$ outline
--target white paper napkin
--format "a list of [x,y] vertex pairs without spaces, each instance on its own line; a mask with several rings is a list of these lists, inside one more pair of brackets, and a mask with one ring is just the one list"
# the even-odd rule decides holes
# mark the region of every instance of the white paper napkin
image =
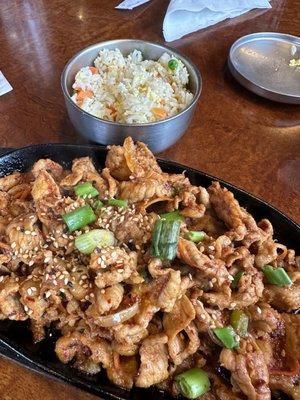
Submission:
[[163,24],[163,32],[165,40],[169,42],[180,38],[190,33],[217,23],[228,18],[233,18],[256,8],[271,8],[270,2],[267,0],[171,0],[171,1],[166,13]]
[[118,9],[132,9],[149,1],[151,0],[125,0],[116,7]]
[[5,94],[6,93],[11,91],[12,90],[13,90],[12,86],[11,86],[1,71],[0,72],[0,96]]

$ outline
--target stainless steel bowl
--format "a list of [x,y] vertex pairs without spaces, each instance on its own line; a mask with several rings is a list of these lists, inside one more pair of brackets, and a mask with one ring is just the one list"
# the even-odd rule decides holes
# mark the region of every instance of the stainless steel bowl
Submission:
[[[102,42],[95,44],[84,49],[78,53],[68,62],[63,71],[61,77],[61,84],[69,117],[77,132],[89,140],[103,144],[121,144],[126,137],[130,135],[133,139],[145,142],[153,152],[157,153],[166,149],[172,145],[181,137],[188,127],[191,120],[202,89],[202,81],[200,73],[196,66],[186,57],[174,50],[159,44],[138,40],[123,39]],[[183,61],[190,75],[188,88],[194,95],[192,103],[185,109],[175,116],[154,123],[136,124],[129,124],[107,121],[94,116],[86,112],[76,105],[71,98],[72,92],[72,85],[74,82],[76,73],[84,66],[92,65],[99,52],[102,48],[114,49],[118,48],[125,56],[135,49],[141,50],[147,59],[157,59],[166,51]]]

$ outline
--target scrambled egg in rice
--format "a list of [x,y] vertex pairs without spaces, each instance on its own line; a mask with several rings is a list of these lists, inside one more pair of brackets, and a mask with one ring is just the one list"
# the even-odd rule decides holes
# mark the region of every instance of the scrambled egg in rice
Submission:
[[105,49],[100,51],[98,56],[94,62],[94,66],[83,67],[76,75],[73,86],[74,92],[72,99],[77,105],[90,114],[102,119],[124,123],[146,123],[158,121],[176,115],[188,106],[192,101],[193,95],[187,88],[189,77],[188,71],[182,61],[165,52],[157,61],[151,60],[143,60],[142,51],[136,50],[124,57],[119,49],[112,50]]

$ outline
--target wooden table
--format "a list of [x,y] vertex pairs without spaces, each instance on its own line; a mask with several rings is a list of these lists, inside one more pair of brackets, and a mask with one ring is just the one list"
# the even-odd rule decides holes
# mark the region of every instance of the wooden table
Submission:
[[[203,91],[195,117],[189,130],[180,141],[160,155],[213,174],[249,191],[271,203],[300,223],[299,198],[300,190],[300,107],[273,103],[258,97],[239,86],[228,73],[226,59],[230,45],[240,36],[259,31],[278,31],[300,36],[300,15],[299,0],[272,0],[273,10],[254,11],[234,20],[224,22],[186,37],[170,44],[188,55],[201,70],[204,82]],[[0,68],[14,88],[12,92],[0,98],[0,146],[15,147],[36,143],[80,141],[68,120],[60,87],[59,77],[64,65],[73,54],[92,43],[113,38],[136,38],[163,42],[161,27],[168,0],[154,0],[132,11],[120,11],[113,9],[119,0],[93,0],[9,1],[1,0],[0,5]],[[4,359],[0,359],[0,397],[4,400],[53,400],[86,400],[95,398],[76,389],[35,374]]]

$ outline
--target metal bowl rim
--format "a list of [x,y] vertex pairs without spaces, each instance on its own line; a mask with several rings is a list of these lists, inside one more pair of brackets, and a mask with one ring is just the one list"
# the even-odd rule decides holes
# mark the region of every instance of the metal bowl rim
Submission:
[[[85,48],[76,53],[67,63],[64,68],[61,75],[61,87],[64,95],[67,100],[80,112],[87,116],[92,118],[105,124],[116,126],[127,127],[143,127],[159,125],[164,123],[175,119],[187,112],[195,106],[199,99],[202,89],[203,83],[201,74],[199,70],[193,62],[188,57],[184,55],[180,52],[169,47],[159,43],[141,40],[129,39],[112,39],[114,40],[105,41],[96,43]],[[187,61],[196,74],[197,85],[198,87],[191,103],[184,109],[177,114],[168,118],[159,121],[147,123],[135,123],[131,124],[127,123],[121,123],[114,121],[110,121],[102,119],[91,114],[82,109],[72,100],[70,95],[68,92],[66,82],[66,76],[67,70],[70,64],[79,56],[84,52],[91,49],[96,48],[100,45],[108,45],[114,43],[114,42],[118,43],[123,42],[132,42],[158,46],[167,51],[179,56],[183,61]]]
[[[265,92],[265,97],[272,100],[276,99],[268,96],[274,94],[280,96],[275,101],[287,102],[290,100],[300,100],[300,95],[293,95],[278,91],[270,89],[255,82],[251,80],[246,76],[238,69],[235,66],[232,60],[234,51],[238,48],[238,46],[244,43],[247,43],[255,39],[259,40],[263,38],[269,39],[270,38],[275,38],[295,41],[298,45],[300,38],[294,35],[276,32],[257,32],[259,33],[254,33],[243,36],[236,40],[230,47],[228,63],[231,71],[236,78],[237,78],[235,74],[239,75],[252,85],[260,89]],[[253,89],[241,82],[239,82],[248,88],[249,90],[253,92]],[[291,104],[298,104],[296,103],[288,103]],[[251,38],[252,40],[247,40]],[[259,94],[262,96],[264,94]]]

